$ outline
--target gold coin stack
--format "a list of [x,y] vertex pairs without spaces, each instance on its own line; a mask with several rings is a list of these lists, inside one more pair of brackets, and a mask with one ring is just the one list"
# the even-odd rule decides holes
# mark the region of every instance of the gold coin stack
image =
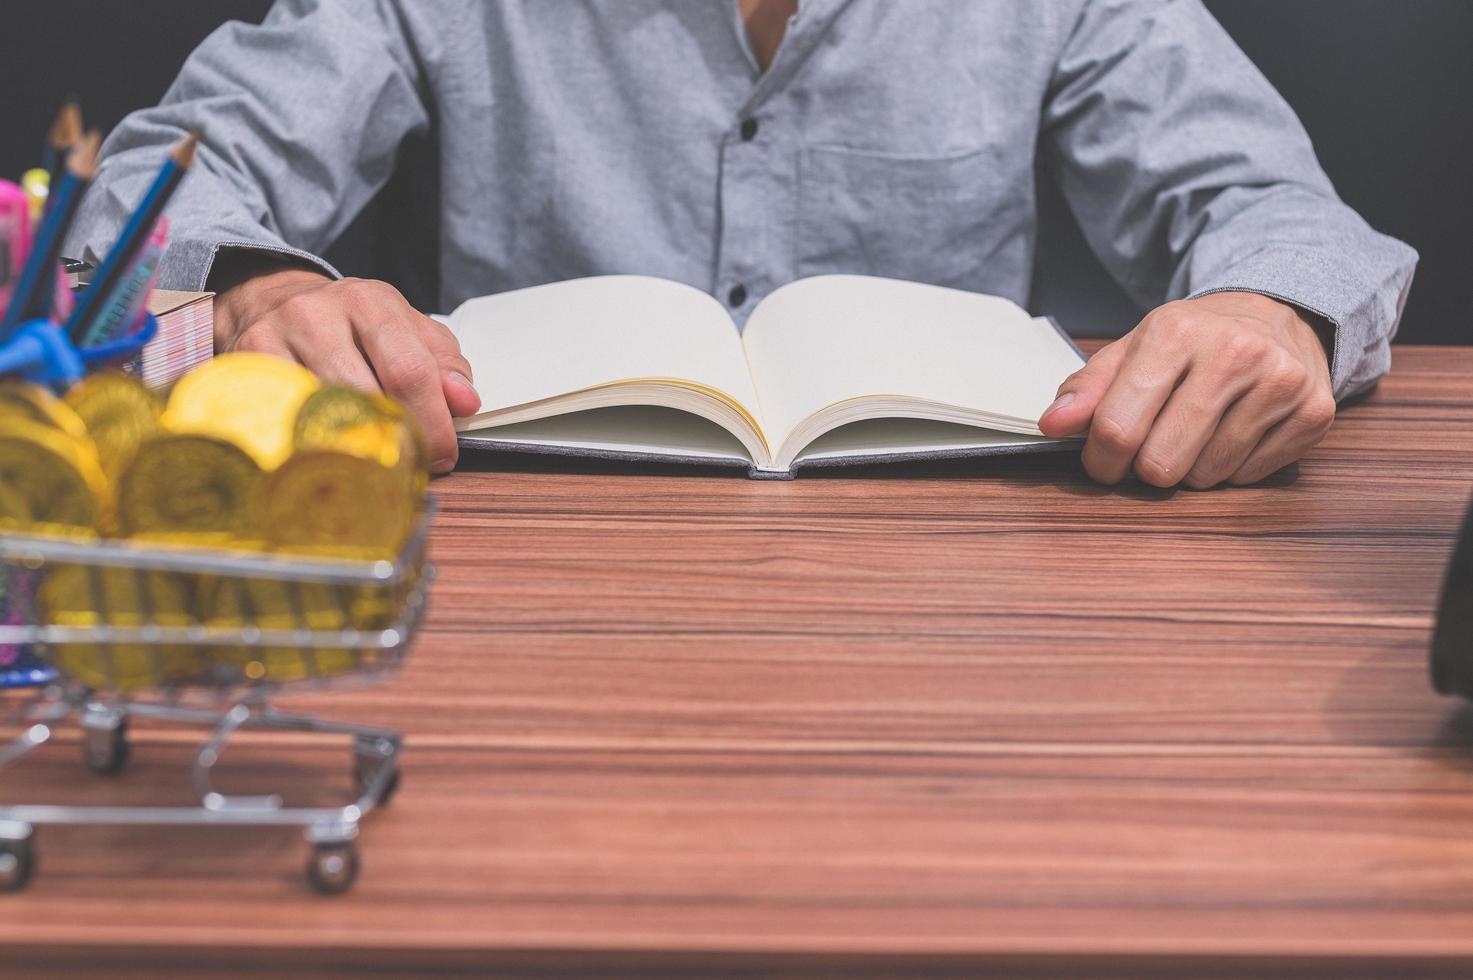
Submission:
[[[133,378],[116,372],[90,375],[58,399],[43,387],[16,381],[0,381],[0,529],[56,535],[121,537],[167,544],[256,550],[364,560],[394,557],[413,531],[428,479],[425,444],[417,424],[398,404],[381,395],[323,384],[302,366],[262,354],[236,353],[221,356],[182,378],[163,403]],[[39,592],[40,610],[50,624],[80,626],[189,625],[283,629],[379,629],[387,626],[403,590],[285,582],[241,577],[201,577],[62,566],[49,570]],[[287,680],[340,673],[355,666],[351,651],[284,648],[213,647],[189,657],[161,657],[150,649],[71,644],[55,652],[60,667],[91,686],[128,690],[187,676]]]

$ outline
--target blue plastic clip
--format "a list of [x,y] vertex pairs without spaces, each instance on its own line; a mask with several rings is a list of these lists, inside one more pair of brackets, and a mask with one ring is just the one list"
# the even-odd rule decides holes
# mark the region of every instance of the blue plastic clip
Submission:
[[4,344],[0,344],[0,376],[16,374],[34,382],[65,388],[81,379],[86,372],[135,354],[155,336],[158,326],[156,318],[147,313],[140,329],[118,339],[86,348],[76,348],[61,325],[48,320],[33,320],[21,324]]
[[57,681],[59,675],[57,671],[52,667],[30,665],[7,669],[0,669],[0,690],[45,687]]

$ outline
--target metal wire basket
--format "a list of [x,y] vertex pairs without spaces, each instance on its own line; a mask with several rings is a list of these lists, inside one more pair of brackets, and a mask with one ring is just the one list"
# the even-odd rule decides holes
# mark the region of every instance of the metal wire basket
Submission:
[[[414,533],[393,560],[353,561],[132,542],[0,534],[0,583],[6,584],[12,613],[0,627],[0,690],[23,731],[0,749],[0,770],[50,740],[55,724],[75,714],[80,720],[85,763],[97,774],[119,773],[129,761],[128,720],[137,717],[205,725],[214,730],[195,755],[191,776],[199,806],[115,807],[52,805],[0,805],[0,890],[19,890],[30,881],[36,864],[35,826],[47,824],[302,826],[311,849],[306,875],[324,894],[345,891],[356,881],[360,862],[354,842],[360,820],[395,794],[402,737],[392,731],[278,712],[270,699],[287,690],[324,689],[380,681],[401,668],[426,608],[433,568],[424,558],[428,530],[435,508],[430,500]],[[211,772],[234,733],[244,728],[315,732],[351,738],[356,798],[339,807],[287,807],[278,795],[245,797],[220,794],[211,785]]]

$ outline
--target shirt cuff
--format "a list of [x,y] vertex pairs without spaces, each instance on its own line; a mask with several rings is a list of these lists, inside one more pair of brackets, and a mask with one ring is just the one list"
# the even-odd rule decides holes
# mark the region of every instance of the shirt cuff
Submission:
[[1221,292],[1235,291],[1256,293],[1299,308],[1325,320],[1334,332],[1329,364],[1333,391],[1340,400],[1367,386],[1367,368],[1376,368],[1372,380],[1384,373],[1389,364],[1366,364],[1367,358],[1382,360],[1375,352],[1384,346],[1395,326],[1396,311],[1382,309],[1381,294],[1385,289],[1355,278],[1322,252],[1273,246],[1253,253],[1212,277],[1203,287],[1191,293],[1190,299]]
[[261,257],[279,259],[283,265],[305,265],[335,280],[343,278],[337,269],[320,257],[308,252],[283,245],[266,244],[238,241],[228,241],[215,244],[209,251],[198,286],[199,291],[204,290],[216,261],[223,255],[253,253]]
[[278,258],[287,264],[304,264],[334,279],[342,279],[341,273],[320,256],[282,244],[256,241],[232,240],[222,241],[185,238],[171,241],[160,264],[159,283],[162,288],[195,292],[204,291],[216,261],[223,255],[244,252],[253,252],[263,256]]

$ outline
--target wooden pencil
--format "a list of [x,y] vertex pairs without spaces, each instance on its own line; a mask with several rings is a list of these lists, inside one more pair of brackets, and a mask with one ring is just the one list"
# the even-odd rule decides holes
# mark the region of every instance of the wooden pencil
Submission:
[[101,134],[95,131],[81,138],[70,153],[61,178],[50,197],[53,202],[34,239],[20,278],[0,326],[0,342],[8,338],[18,324],[31,319],[44,318],[50,315],[55,290],[61,244],[87,186],[94,176]]
[[74,343],[79,343],[87,334],[94,319],[102,313],[107,299],[147,241],[158,219],[178,185],[193,163],[199,139],[199,131],[192,131],[173,148],[154,182],[124,228],[117,242],[105,258],[88,289],[84,292],[66,325],[67,332]]
[[62,178],[69,154],[83,136],[82,114],[79,101],[73,95],[63,103],[48,133],[42,166],[49,174],[46,208],[48,212],[55,197],[58,185]]

